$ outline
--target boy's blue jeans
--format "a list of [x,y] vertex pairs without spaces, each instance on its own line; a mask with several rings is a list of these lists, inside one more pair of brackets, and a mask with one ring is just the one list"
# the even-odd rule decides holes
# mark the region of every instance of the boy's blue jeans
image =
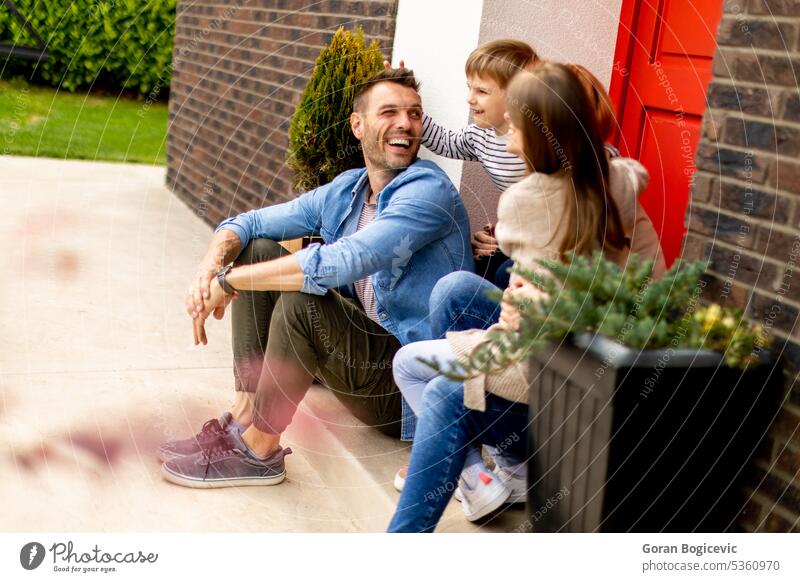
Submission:
[[[485,329],[498,321],[500,313],[500,305],[487,297],[486,292],[497,287],[479,275],[466,271],[456,271],[441,278],[434,287],[429,300],[429,311],[432,339],[443,339],[447,331],[457,331],[473,329]],[[410,441],[414,439],[417,420],[410,406],[404,399],[402,405],[402,423],[401,440]]]
[[486,444],[519,458],[526,459],[526,436],[529,423],[527,405],[506,400],[491,394],[487,395],[485,413],[464,407],[463,384],[439,376],[429,382],[423,394],[422,411],[419,417],[406,481],[395,513],[388,528],[388,532],[432,532],[455,490],[469,448],[475,444]]

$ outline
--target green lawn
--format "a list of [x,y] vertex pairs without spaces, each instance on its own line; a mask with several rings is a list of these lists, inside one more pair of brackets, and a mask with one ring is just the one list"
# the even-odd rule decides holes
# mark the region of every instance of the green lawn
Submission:
[[164,164],[165,156],[168,109],[165,103],[151,103],[124,98],[69,93],[16,81],[0,81],[0,154],[151,163]]

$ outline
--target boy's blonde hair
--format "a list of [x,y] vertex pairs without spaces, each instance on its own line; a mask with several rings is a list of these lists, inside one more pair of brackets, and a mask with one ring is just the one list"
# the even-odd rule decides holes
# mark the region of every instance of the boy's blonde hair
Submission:
[[473,75],[490,77],[495,80],[501,89],[505,89],[509,82],[517,73],[538,62],[539,58],[532,47],[525,42],[511,39],[501,39],[485,43],[474,50],[469,56],[465,65],[465,72],[468,77]]

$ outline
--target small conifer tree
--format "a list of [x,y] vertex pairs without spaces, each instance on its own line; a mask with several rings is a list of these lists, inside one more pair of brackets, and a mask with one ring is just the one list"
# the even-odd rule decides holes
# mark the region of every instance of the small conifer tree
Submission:
[[287,152],[287,165],[295,172],[294,187],[299,191],[306,191],[329,182],[344,170],[365,166],[360,144],[352,134],[349,123],[354,94],[357,87],[382,69],[383,58],[376,40],[367,47],[361,27],[354,34],[339,27],[329,45],[322,50],[315,64],[315,68],[298,105],[289,130],[289,146]]

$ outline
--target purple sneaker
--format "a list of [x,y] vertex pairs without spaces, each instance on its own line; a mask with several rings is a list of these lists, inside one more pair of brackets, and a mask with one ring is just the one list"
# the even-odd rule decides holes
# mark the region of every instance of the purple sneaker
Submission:
[[230,412],[226,412],[218,419],[212,419],[206,422],[198,434],[187,439],[165,442],[157,450],[157,456],[161,462],[167,462],[177,458],[195,455],[200,452],[203,447],[211,446],[216,442],[223,438],[232,430],[243,432],[243,427],[234,420]]
[[162,474],[167,481],[182,486],[194,488],[216,488],[242,486],[273,485],[281,483],[286,477],[284,457],[292,452],[290,448],[281,448],[266,457],[260,458],[246,447],[239,431],[230,431],[226,438],[220,439],[211,446],[204,446],[199,453],[186,457],[179,457],[162,464]]

